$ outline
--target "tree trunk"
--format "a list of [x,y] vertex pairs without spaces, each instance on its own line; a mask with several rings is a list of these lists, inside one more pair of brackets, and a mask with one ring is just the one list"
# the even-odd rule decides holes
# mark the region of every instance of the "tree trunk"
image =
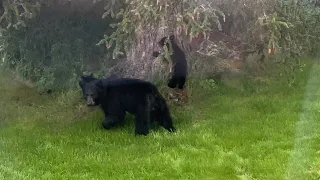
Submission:
[[[156,24],[149,24],[137,29],[134,43],[132,44],[131,48],[126,50],[126,59],[118,64],[114,73],[121,74],[121,76],[137,78],[141,79],[152,80],[157,74],[162,73],[168,74],[169,71],[167,67],[161,63],[159,59],[152,56],[153,51],[159,51],[160,49],[157,42],[162,38],[169,35],[173,34],[178,38],[177,43],[180,44],[178,36],[181,36],[176,33],[175,28],[176,23],[173,14],[168,14],[165,19],[161,22]],[[175,12],[170,10],[167,12]],[[177,8],[175,6],[175,11]]]

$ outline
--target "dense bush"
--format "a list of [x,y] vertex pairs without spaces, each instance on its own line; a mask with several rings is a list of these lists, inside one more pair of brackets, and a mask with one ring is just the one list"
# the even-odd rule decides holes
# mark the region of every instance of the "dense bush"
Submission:
[[104,20],[93,16],[85,15],[78,13],[70,13],[66,14],[48,9],[43,9],[39,15],[33,19],[27,22],[28,26],[26,28],[14,29],[4,32],[1,38],[2,47],[1,52],[4,58],[4,64],[13,69],[23,78],[33,81],[41,92],[49,89],[57,89],[74,87],[80,74],[87,70],[98,70],[104,62],[107,54],[107,48],[95,45],[109,29],[108,23]]

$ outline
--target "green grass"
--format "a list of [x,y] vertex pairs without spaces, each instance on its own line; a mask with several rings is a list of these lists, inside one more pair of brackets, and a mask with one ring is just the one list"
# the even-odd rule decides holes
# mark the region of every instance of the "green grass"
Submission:
[[37,95],[34,89],[25,86],[16,82],[4,74],[0,76],[0,179],[16,180],[73,179],[77,180],[100,179],[210,179],[214,180],[251,179],[275,180],[284,179],[320,179],[320,173],[320,66],[316,64],[311,68],[299,74],[296,83],[293,87],[286,86],[285,81],[274,76],[268,78],[269,83],[244,84],[244,80],[230,80],[230,86],[220,85],[215,89],[207,92],[197,84],[189,83],[188,88],[192,96],[189,104],[182,106],[169,105],[177,129],[177,133],[171,134],[160,128],[154,128],[148,136],[134,136],[134,128],[132,120],[132,116],[128,116],[126,124],[113,130],[104,130],[99,127],[104,114],[98,109],[88,109],[80,99],[80,92],[72,90],[54,94],[50,96]]

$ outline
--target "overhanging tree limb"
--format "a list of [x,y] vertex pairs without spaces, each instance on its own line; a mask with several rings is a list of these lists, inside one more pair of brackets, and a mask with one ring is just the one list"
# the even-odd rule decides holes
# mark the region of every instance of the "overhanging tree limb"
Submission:
[[3,0],[1,1],[0,12],[1,13],[0,20],[0,29],[2,32],[7,30],[11,28],[13,28],[17,29],[21,27],[25,27],[26,25],[25,21],[32,18],[36,16],[36,15],[40,10],[41,3],[47,3],[50,1],[46,0],[33,1],[23,0]]

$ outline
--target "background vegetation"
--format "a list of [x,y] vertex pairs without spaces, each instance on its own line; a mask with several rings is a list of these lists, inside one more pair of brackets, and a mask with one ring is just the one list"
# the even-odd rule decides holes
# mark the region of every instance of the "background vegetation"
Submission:
[[[77,2],[61,1],[54,3],[50,0],[28,1],[13,1],[3,0],[0,9],[2,15],[0,19],[1,31],[1,55],[3,59],[2,64],[17,72],[19,76],[32,81],[40,90],[65,88],[74,86],[77,76],[85,71],[101,72],[104,76],[111,70],[118,75],[145,78],[152,78],[166,67],[152,57],[152,52],[157,48],[156,41],[163,36],[170,34],[175,34],[179,43],[189,55],[190,72],[209,75],[227,69],[220,64],[231,64],[235,59],[246,63],[264,63],[269,59],[274,60],[288,69],[283,73],[291,76],[293,70],[299,70],[303,65],[296,57],[303,55],[313,55],[318,53],[320,32],[319,23],[320,12],[317,1],[313,0],[260,0],[252,2],[248,0],[195,1],[144,0],[124,1],[97,1],[85,0]],[[213,33],[220,31],[218,35]],[[245,61],[249,59],[254,61]]]

